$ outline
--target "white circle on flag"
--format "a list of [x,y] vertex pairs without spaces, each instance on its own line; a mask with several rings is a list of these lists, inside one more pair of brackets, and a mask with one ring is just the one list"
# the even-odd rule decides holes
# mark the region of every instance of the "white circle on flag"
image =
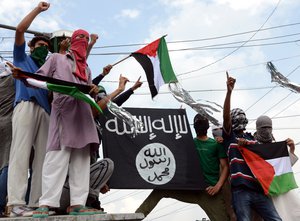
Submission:
[[157,185],[162,185],[167,183],[172,179],[175,174],[176,170],[176,164],[175,159],[173,154],[168,147],[160,143],[151,143],[143,147],[139,152],[136,157],[136,167],[140,175],[146,182]]

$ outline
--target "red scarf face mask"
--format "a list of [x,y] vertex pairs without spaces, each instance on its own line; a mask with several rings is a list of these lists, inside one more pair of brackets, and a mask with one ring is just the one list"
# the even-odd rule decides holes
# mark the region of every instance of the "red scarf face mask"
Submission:
[[75,58],[76,65],[76,69],[75,73],[72,73],[80,79],[87,82],[86,70],[87,66],[86,59],[88,43],[87,39],[85,37],[83,38],[75,38],[80,35],[89,36],[88,32],[87,32],[83,30],[78,30],[73,33],[71,41],[71,45],[70,50],[72,51]]

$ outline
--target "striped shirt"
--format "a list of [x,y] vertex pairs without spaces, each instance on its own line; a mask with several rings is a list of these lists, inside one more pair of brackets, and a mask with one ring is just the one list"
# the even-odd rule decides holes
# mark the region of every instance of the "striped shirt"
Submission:
[[244,138],[248,140],[253,140],[252,136],[248,133],[244,133],[241,137],[237,137],[235,133],[231,132],[228,136],[226,133],[223,133],[224,142],[224,146],[228,156],[230,172],[230,176],[231,184],[232,188],[245,188],[253,190],[259,192],[263,192],[261,185],[259,184],[257,180],[252,173],[250,169],[246,163],[241,153],[238,148],[237,139],[238,138]]

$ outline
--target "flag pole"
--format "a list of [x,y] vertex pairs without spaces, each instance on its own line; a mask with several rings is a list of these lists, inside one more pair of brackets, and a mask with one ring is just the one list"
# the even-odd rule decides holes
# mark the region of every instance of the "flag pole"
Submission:
[[129,58],[130,57],[132,56],[130,55],[128,55],[128,56],[120,60],[113,64],[111,65],[114,66]]
[[[130,56],[131,58],[131,54],[126,57],[120,60],[113,64],[111,65],[114,66],[129,58]],[[166,34],[161,37],[165,37],[168,35]]]

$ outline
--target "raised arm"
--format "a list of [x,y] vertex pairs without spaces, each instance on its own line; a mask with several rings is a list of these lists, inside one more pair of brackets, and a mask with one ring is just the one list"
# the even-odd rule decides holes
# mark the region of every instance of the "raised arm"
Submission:
[[89,55],[91,51],[91,50],[96,42],[97,42],[98,36],[97,34],[91,34],[90,37],[91,40],[89,44],[88,43],[87,54],[87,59]]
[[115,99],[114,98],[124,91],[126,84],[128,81],[128,79],[127,78],[122,76],[123,75],[120,75],[119,80],[119,85],[117,89],[110,94],[105,97],[99,101],[97,102],[101,109],[103,110],[107,107],[107,103],[109,102],[109,100]]
[[228,72],[226,72],[227,78],[227,91],[224,103],[223,110],[223,125],[224,131],[227,135],[228,134],[231,132],[231,128],[232,126],[230,113],[231,107],[231,95],[234,88],[234,87],[236,80],[233,78],[229,76]]
[[142,76],[140,76],[133,86],[130,88],[134,91],[140,87],[142,87],[140,86],[144,83],[140,81],[141,77]]
[[25,38],[24,34],[25,32],[29,27],[37,15],[42,12],[47,10],[50,6],[50,4],[46,2],[40,2],[37,7],[34,8],[29,14],[25,16],[21,22],[20,22],[16,28],[15,40],[15,44],[19,46],[23,44],[25,42]]
[[289,138],[286,139],[287,146],[289,146],[289,153],[290,159],[292,166],[298,161],[298,158],[295,154],[295,144],[293,140]]
[[140,87],[141,87],[142,83],[140,80],[141,77],[138,78],[138,79],[132,87],[123,93],[116,97],[113,101],[115,103],[119,106],[120,106],[129,99],[129,98],[134,92],[134,91]]
[[103,68],[103,72],[96,77],[92,80],[93,84],[98,85],[105,76],[110,73],[111,70],[113,66],[112,65],[108,65]]
[[62,54],[66,54],[68,50],[68,49],[70,46],[70,40],[71,39],[67,38],[63,40],[59,43],[59,53]]

